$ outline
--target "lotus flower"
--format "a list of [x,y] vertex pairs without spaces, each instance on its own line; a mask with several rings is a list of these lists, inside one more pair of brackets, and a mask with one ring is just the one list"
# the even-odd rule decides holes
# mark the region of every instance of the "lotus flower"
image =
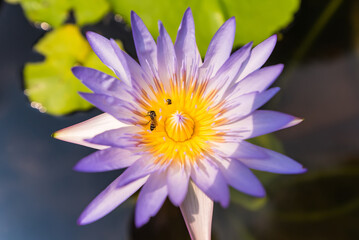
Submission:
[[261,68],[270,55],[276,43],[276,35],[272,36],[252,49],[252,42],[231,54],[235,33],[235,19],[231,18],[224,23],[215,34],[202,61],[196,44],[194,23],[191,11],[188,7],[184,15],[174,44],[160,21],[159,24],[159,36],[156,43],[140,18],[133,11],[131,15],[132,30],[139,63],[121,50],[113,39],[110,40],[92,32],[86,34],[91,47],[104,64],[114,71],[118,78],[113,77],[94,69],[83,67],[73,67],[73,74],[94,93],[80,93],[82,97],[89,101],[105,113],[86,121],[59,131],[54,134],[55,138],[100,150],[81,160],[73,169],[84,172],[100,172],[128,168],[89,204],[78,220],[78,224],[88,224],[103,217],[140,189],[135,212],[135,226],[140,227],[158,212],[167,197],[176,206],[180,207],[192,239],[210,239],[213,201],[219,202],[225,208],[230,202],[229,186],[252,196],[262,197],[266,194],[263,186],[250,169],[287,174],[303,173],[305,169],[297,162],[279,153],[251,144],[245,140],[298,124],[301,119],[282,113],[266,110],[257,110],[277,93],[279,88],[268,88],[283,70],[282,64]]

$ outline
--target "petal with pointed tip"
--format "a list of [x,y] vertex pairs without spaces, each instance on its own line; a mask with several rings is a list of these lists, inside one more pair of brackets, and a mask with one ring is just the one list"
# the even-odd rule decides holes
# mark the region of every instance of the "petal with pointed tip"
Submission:
[[232,50],[234,39],[236,26],[234,16],[225,22],[218,30],[212,39],[207,50],[205,57],[204,62],[201,68],[210,69],[212,73],[210,77],[214,76],[217,71],[229,57]]
[[268,158],[259,159],[253,158],[254,159],[247,158],[249,159],[237,159],[241,162],[250,168],[262,171],[277,173],[284,174],[297,174],[306,172],[306,169],[302,165],[290,158],[284,155],[274,151],[268,149],[253,145],[258,148],[258,150],[267,152]]
[[162,66],[158,69],[159,77],[159,79],[162,83],[164,86],[166,91],[169,92],[170,90],[170,81],[174,79],[176,73],[177,65],[175,50],[171,39],[161,22],[159,22],[159,32],[160,32],[159,36],[157,40],[157,51],[158,66]]
[[78,225],[83,225],[91,223],[101,218],[109,213],[126,200],[140,188],[147,180],[149,176],[145,176],[138,179],[122,187],[118,187],[118,183],[120,179],[120,176],[115,180],[102,192],[88,205],[81,215],[78,220]]
[[118,187],[121,187],[128,184],[129,183],[143,177],[152,173],[156,171],[159,167],[159,166],[154,164],[151,160],[151,156],[144,155],[144,156],[135,162],[120,175],[118,183]]
[[[153,84],[152,75],[150,75],[142,69],[142,67],[131,57],[125,52],[120,49],[116,50],[115,48],[116,55],[123,57],[124,60],[130,72],[131,76],[132,90],[136,92],[140,89],[144,89],[146,93],[150,95],[151,98],[155,98],[154,93],[153,95],[152,90],[148,87],[150,86],[155,89],[155,87]],[[142,94],[142,92],[139,93]]]
[[235,123],[218,127],[215,129],[222,131],[226,131],[231,132],[231,135],[237,135],[239,139],[247,139],[266,134],[273,132],[296,125],[304,120],[290,115],[279,112],[266,110],[257,110],[247,117]]
[[250,195],[258,197],[265,197],[265,191],[262,185],[255,175],[243,164],[235,160],[218,159],[219,165],[224,177],[225,177],[227,183],[239,191],[243,192]]
[[152,36],[143,22],[139,16],[135,12],[131,11],[131,21],[133,37],[135,45],[138,58],[141,65],[144,70],[151,76],[156,77],[156,73],[158,68],[157,65],[157,47],[155,42]]
[[146,112],[141,109],[136,109],[136,107],[130,103],[114,97],[102,94],[80,92],[79,94],[85,99],[91,103],[104,112],[111,114],[112,116],[121,121],[128,124],[134,124],[140,121],[140,117],[138,114],[134,113],[139,111]]
[[243,118],[247,116],[260,107],[270,100],[280,89],[278,87],[272,88],[263,92],[254,92],[242,95],[236,98],[231,99],[227,99],[227,103],[225,106],[229,110],[220,116],[227,120],[229,124],[238,121]]
[[238,142],[230,142],[216,143],[215,146],[215,152],[223,157],[238,158],[257,158],[261,159],[267,157],[269,157],[268,156],[265,151],[262,151],[259,149],[254,145],[245,141],[242,141]]
[[107,130],[128,126],[128,125],[121,122],[116,119],[112,116],[106,113],[99,115],[83,122],[74,125],[63,129],[56,132],[53,135],[54,138],[65,141],[97,149],[102,149],[107,148],[107,146],[99,145],[90,143],[84,140],[90,138],[91,138]]
[[186,71],[189,72],[190,70],[190,66],[199,66],[202,62],[196,42],[195,33],[195,27],[191,10],[190,8],[187,8],[182,19],[182,21],[178,30],[177,37],[174,46],[178,63],[179,70],[183,64]]
[[128,101],[134,98],[129,94],[130,90],[125,83],[120,81],[116,78],[100,71],[91,68],[78,66],[72,68],[73,74],[79,79],[89,88],[93,91],[100,94],[104,94],[122,99]]
[[231,55],[217,72],[213,78],[209,80],[209,85],[206,90],[208,92],[219,89],[219,91],[217,94],[217,99],[221,99],[223,95],[228,89],[228,88],[233,82],[233,81],[240,71],[248,58],[250,54],[252,43],[249,43],[241,48]]
[[123,148],[130,147],[134,147],[137,142],[137,140],[133,137],[136,135],[141,131],[141,128],[134,126],[130,126],[126,127],[109,130],[99,134],[94,137],[90,139],[86,139],[86,141],[90,142],[90,143],[109,146],[114,147]]
[[256,91],[261,92],[267,89],[276,79],[279,76],[283,69],[284,65],[282,64],[277,64],[279,65],[268,66],[270,67],[265,67],[250,74],[242,80],[236,83],[233,90],[232,94],[229,96],[232,97],[239,96],[244,94]]
[[142,226],[148,222],[151,217],[155,216],[163,204],[167,196],[166,176],[164,172],[160,173],[153,173],[149,178],[146,183],[141,190],[137,201],[135,213],[135,224],[138,228]]
[[119,148],[108,148],[100,151],[97,151],[82,159],[77,163],[73,169],[77,171],[84,172],[101,172],[114,170],[124,168],[132,165],[135,161],[139,159],[140,155],[134,153],[134,152]]
[[267,60],[271,54],[276,44],[277,40],[277,36],[273,35],[259,44],[253,49],[249,60],[246,66],[238,78],[237,81],[239,81],[245,77],[249,74],[260,68]]
[[131,80],[130,75],[127,68],[126,67],[120,60],[115,53],[111,44],[109,40],[106,38],[96,33],[92,32],[87,32],[87,38],[92,48],[96,54],[101,60],[104,64],[108,66],[111,70],[113,70],[118,77],[127,84],[131,83],[130,78]]

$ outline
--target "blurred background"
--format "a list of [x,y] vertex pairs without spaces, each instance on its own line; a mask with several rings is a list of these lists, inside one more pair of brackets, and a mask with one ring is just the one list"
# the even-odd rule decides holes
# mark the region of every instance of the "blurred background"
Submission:
[[89,66],[107,71],[91,50],[83,35],[88,29],[113,38],[132,56],[136,58],[129,20],[130,10],[134,10],[142,17],[152,33],[157,36],[157,20],[161,19],[174,40],[182,15],[188,5],[192,6],[197,32],[197,42],[203,55],[213,34],[223,21],[234,15],[237,21],[236,49],[252,39],[256,44],[277,32],[279,41],[267,64],[285,63],[285,70],[275,84],[281,87],[281,92],[264,107],[295,115],[306,119],[299,126],[254,139],[255,143],[287,154],[301,163],[309,170],[304,175],[279,175],[256,172],[266,187],[268,196],[262,199],[252,198],[235,191],[231,191],[231,203],[227,210],[215,205],[213,224],[213,240],[232,239],[359,239],[359,0],[258,0],[184,1],[177,3],[163,0],[153,1],[103,0],[8,0],[0,2],[0,240],[115,239],[190,239],[179,210],[167,201],[157,216],[141,229],[135,229],[133,222],[135,197],[131,198],[103,219],[87,226],[76,226],[76,219],[89,202],[119,175],[121,171],[91,174],[74,172],[72,168],[76,162],[93,151],[84,147],[59,141],[51,138],[53,132],[101,113],[76,95],[85,88],[71,74],[69,69],[75,65]]

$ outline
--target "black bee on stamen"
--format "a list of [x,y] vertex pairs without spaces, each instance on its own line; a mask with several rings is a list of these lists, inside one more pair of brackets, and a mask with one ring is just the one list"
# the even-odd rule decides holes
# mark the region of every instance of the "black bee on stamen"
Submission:
[[152,131],[156,128],[157,124],[157,122],[155,118],[156,118],[156,112],[152,110],[150,112],[149,110],[146,116],[149,116],[151,120],[146,124],[150,123],[150,130]]
[[170,99],[166,99],[167,105],[171,105],[172,104],[172,100]]

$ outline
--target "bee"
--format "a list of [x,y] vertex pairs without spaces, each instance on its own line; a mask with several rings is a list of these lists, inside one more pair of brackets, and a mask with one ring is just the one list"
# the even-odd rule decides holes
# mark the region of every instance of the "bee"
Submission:
[[150,117],[150,121],[146,124],[150,123],[150,130],[152,131],[156,128],[157,124],[156,119],[156,112],[152,110],[150,111],[148,111],[147,115],[145,115]]
[[166,99],[167,105],[171,105],[172,104],[172,100],[170,99]]

